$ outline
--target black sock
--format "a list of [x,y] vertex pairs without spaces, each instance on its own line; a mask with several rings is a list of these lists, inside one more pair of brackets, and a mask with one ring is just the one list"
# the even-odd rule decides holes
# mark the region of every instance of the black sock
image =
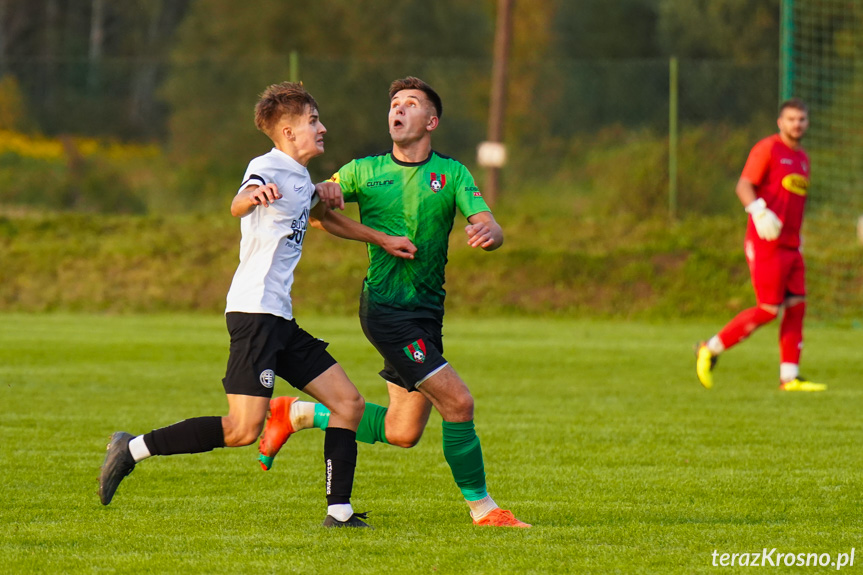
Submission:
[[328,427],[325,432],[324,453],[326,465],[326,495],[328,505],[346,504],[350,502],[357,456],[356,432],[347,429]]
[[152,455],[166,455],[207,452],[219,447],[225,447],[221,417],[215,416],[209,416],[187,419],[165,427],[151,431],[143,436],[145,444]]

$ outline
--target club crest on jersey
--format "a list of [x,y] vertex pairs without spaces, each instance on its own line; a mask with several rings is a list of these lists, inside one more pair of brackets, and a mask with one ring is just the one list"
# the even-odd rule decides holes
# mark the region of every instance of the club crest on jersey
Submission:
[[415,341],[402,349],[411,360],[417,363],[424,363],[426,356],[426,350],[425,345],[422,339]]
[[259,377],[260,382],[265,388],[272,389],[274,385],[275,377],[274,371],[271,369],[267,369],[262,371]]
[[437,193],[445,187],[446,183],[446,178],[445,174],[441,174],[431,173],[430,180],[430,186],[433,192]]

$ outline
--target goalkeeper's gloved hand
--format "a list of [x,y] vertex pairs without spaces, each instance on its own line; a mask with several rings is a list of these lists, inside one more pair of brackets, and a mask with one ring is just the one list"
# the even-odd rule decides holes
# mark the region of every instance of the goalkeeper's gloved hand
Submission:
[[782,223],[774,212],[766,207],[766,203],[763,198],[759,198],[745,207],[745,211],[751,215],[758,235],[762,239],[769,241],[775,240],[779,237],[782,227]]

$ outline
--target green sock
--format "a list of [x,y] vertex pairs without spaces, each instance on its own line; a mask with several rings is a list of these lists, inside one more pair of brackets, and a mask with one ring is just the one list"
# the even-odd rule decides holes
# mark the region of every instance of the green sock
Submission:
[[455,481],[467,501],[473,501],[482,499],[488,495],[486,487],[483,458],[479,439],[475,431],[473,420],[465,422],[451,422],[443,421],[442,425],[443,437],[443,449],[445,458],[451,469]]
[[[366,403],[364,413],[357,430],[356,440],[371,444],[377,442],[390,443],[386,440],[385,431],[385,419],[387,408],[374,404]],[[323,404],[316,404],[313,422],[314,426],[324,430],[328,427],[329,422],[330,412]]]
[[385,417],[387,412],[387,408],[376,404],[366,403],[364,413],[357,430],[357,441],[373,444],[377,441],[388,444],[385,433]]
[[325,431],[329,423],[330,411],[323,404],[315,403],[314,409],[313,426]]

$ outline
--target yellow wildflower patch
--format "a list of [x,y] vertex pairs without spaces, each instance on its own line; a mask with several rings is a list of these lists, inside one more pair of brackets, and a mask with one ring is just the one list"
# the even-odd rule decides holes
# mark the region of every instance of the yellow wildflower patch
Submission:
[[[0,130],[0,154],[12,154],[28,158],[42,160],[64,160],[67,155],[63,141],[59,138],[50,138],[5,130]],[[85,157],[100,155],[116,161],[125,161],[158,156],[161,152],[157,145],[126,144],[72,136],[67,142],[73,145],[78,155]]]

